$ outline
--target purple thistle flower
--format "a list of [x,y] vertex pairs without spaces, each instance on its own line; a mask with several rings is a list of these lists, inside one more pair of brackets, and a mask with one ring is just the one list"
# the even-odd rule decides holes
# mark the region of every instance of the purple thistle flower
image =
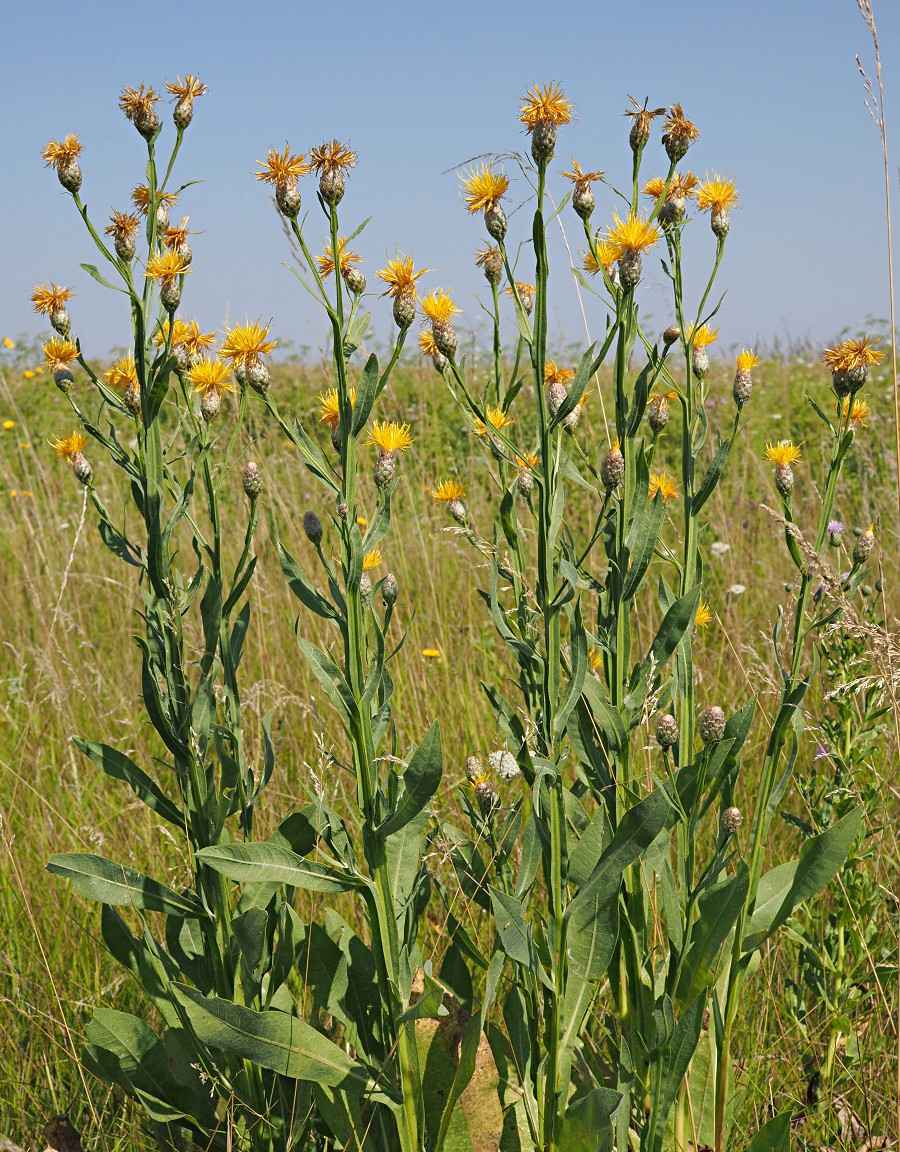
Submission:
[[815,746],[814,755],[814,759],[815,761],[826,758],[830,755],[830,746],[826,743],[820,743]]
[[838,520],[830,520],[827,527],[827,531],[831,545],[835,546],[839,546],[841,542],[841,534],[844,528],[843,523]]

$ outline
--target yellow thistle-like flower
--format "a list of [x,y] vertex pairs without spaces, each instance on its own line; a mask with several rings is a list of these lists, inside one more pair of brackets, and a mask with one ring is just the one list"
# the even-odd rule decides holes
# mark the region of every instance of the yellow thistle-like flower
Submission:
[[760,359],[751,351],[744,349],[736,358],[737,372],[749,372],[754,367],[760,363]]
[[483,164],[478,168],[472,168],[469,172],[459,175],[463,185],[462,192],[468,212],[474,213],[494,207],[508,191],[509,179],[502,171],[496,172],[492,164]]
[[380,547],[376,547],[365,554],[363,559],[362,568],[365,573],[377,567],[381,564],[383,558],[383,554]]
[[702,211],[727,211],[738,202],[739,197],[736,191],[734,182],[714,172],[712,180],[707,178],[699,188],[696,195],[698,209]]
[[488,244],[482,249],[478,249],[475,254],[476,258],[475,262],[477,267],[483,268],[502,256],[500,250],[496,245]]
[[376,276],[386,283],[387,289],[382,295],[396,299],[413,300],[416,294],[416,281],[430,270],[424,268],[418,271],[414,271],[414,262],[411,257],[399,256],[393,260],[389,260],[386,266],[376,272]]
[[605,174],[602,170],[583,172],[576,158],[572,158],[572,170],[569,172],[562,172],[561,175],[565,178],[571,180],[575,186],[576,190],[588,188],[591,183],[601,180]]
[[375,421],[370,431],[366,443],[377,446],[382,453],[403,452],[413,444],[409,424],[399,424],[395,422],[383,422]]
[[[131,193],[132,202],[141,214],[145,216],[148,215],[150,199],[148,185],[137,185]],[[156,192],[156,201],[158,205],[173,206],[177,201],[178,197],[177,193]]]
[[86,438],[82,433],[74,431],[68,436],[61,439],[57,437],[51,444],[54,450],[60,457],[70,461],[82,452],[86,444]]
[[309,158],[311,167],[320,175],[333,173],[354,167],[357,163],[357,154],[348,146],[335,139],[331,141],[310,149]]
[[36,313],[48,315],[64,307],[67,301],[71,299],[75,294],[71,289],[55,285],[52,281],[49,287],[42,282],[34,288],[31,299]]
[[592,275],[596,275],[602,268],[608,275],[619,256],[619,249],[595,236],[595,244],[596,256],[594,251],[589,251],[583,255],[583,269]]
[[229,379],[231,371],[230,365],[217,358],[213,359],[206,356],[200,356],[186,374],[187,379],[194,385],[194,391],[206,395],[213,393],[221,394],[227,392],[233,392],[234,388]]
[[160,101],[160,96],[152,86],[146,89],[142,83],[138,88],[127,86],[123,88],[119,100],[119,106],[127,118],[133,122],[141,116],[147,116],[153,112],[153,105]]
[[540,458],[535,454],[527,451],[524,458],[516,454],[515,459],[517,466],[521,469],[533,470],[540,465]]
[[209,91],[207,85],[191,74],[186,74],[183,80],[178,75],[175,82],[165,82],[165,88],[176,99],[191,101]]
[[[347,237],[339,236],[337,243],[340,271],[343,276],[351,267],[361,264],[361,256],[345,248],[348,242]],[[316,258],[321,276],[328,277],[334,270],[335,264],[331,245],[325,245],[325,254]]]
[[599,649],[592,648],[589,654],[589,665],[591,672],[598,672],[603,666],[603,654]]
[[196,319],[192,318],[188,323],[181,341],[191,356],[197,355],[215,344],[216,338],[214,333],[203,333]]
[[[500,408],[488,406],[486,410],[487,422],[494,430],[501,431],[513,424],[514,420],[505,412]],[[488,432],[485,424],[481,419],[476,419],[475,424],[475,431],[477,435],[483,436]]]
[[658,175],[649,179],[644,183],[642,191],[644,195],[653,200],[657,200],[666,191],[666,183],[664,179]]
[[623,222],[615,212],[613,225],[608,228],[605,243],[616,250],[618,260],[625,253],[639,253],[658,243],[661,235],[659,228],[647,221],[632,214]]
[[196,235],[201,234],[200,232],[189,230],[187,226],[190,218],[186,216],[182,218],[180,225],[167,228],[163,237],[163,242],[166,247],[171,250],[175,250],[186,244],[190,235]]
[[677,173],[673,176],[666,199],[680,198],[691,199],[700,183],[699,177],[690,169],[682,173]]
[[883,337],[870,337],[866,336],[859,339],[848,339],[823,352],[823,359],[832,372],[846,372],[876,364],[885,356],[885,352],[875,347]]
[[545,384],[549,385],[559,383],[565,383],[574,378],[575,374],[574,369],[559,368],[554,360],[548,360],[545,365]]
[[864,400],[847,396],[835,405],[835,410],[842,420],[860,427],[867,427],[866,422],[872,414],[868,405]]
[[668,139],[667,149],[674,148],[682,154],[687,151],[687,147],[699,137],[700,133],[694,124],[684,116],[683,108],[680,103],[676,103],[671,106],[665,120],[663,141],[665,145]]
[[655,401],[662,401],[669,402],[678,399],[678,393],[673,390],[663,392],[655,391],[651,393],[648,398],[648,403],[652,403]]
[[287,143],[282,154],[276,149],[269,149],[266,161],[255,161],[262,169],[254,174],[257,180],[287,188],[295,187],[299,178],[305,175],[311,170],[303,153],[292,154]]
[[436,289],[424,297],[420,297],[420,307],[430,323],[447,323],[457,314],[461,313],[461,309],[456,306],[449,294],[442,289]]
[[535,286],[527,282],[515,281],[515,293],[512,286],[507,286],[505,290],[506,294],[512,298],[517,294],[524,305],[529,297],[533,300],[536,290]]
[[688,330],[688,341],[693,340],[693,345],[694,349],[706,348],[717,340],[719,330],[710,328],[706,323],[697,328],[693,326]]
[[449,479],[441,482],[437,489],[429,490],[432,498],[439,502],[449,503],[455,500],[462,500],[466,494],[466,487],[456,479]]
[[267,326],[262,326],[259,321],[237,326],[227,331],[220,352],[221,357],[232,362],[234,366],[247,366],[256,363],[261,355],[270,353],[277,345],[277,341],[267,339],[269,330]]
[[764,458],[773,463],[778,467],[789,466],[801,458],[801,448],[794,445],[792,441],[788,440],[777,443],[767,443]]
[[122,390],[129,385],[135,387],[139,384],[136,366],[133,356],[129,354],[114,363],[110,369],[105,373],[105,379],[110,386]]
[[180,319],[175,319],[172,321],[168,320],[161,323],[158,327],[153,339],[155,344],[159,347],[163,347],[168,339],[171,327],[171,337],[170,346],[174,347],[184,344],[189,330],[189,325]]
[[83,146],[80,142],[77,134],[67,134],[62,142],[50,140],[41,153],[47,167],[55,167],[59,172],[73,162],[83,150]]
[[67,339],[54,338],[42,346],[48,367],[53,371],[66,366],[78,357],[78,349],[75,343]]
[[188,266],[181,255],[176,252],[168,250],[163,253],[157,253],[150,257],[145,268],[145,277],[159,282],[164,285],[174,283],[178,276],[190,274],[192,270]]
[[[319,395],[320,409],[320,422],[335,430],[340,422],[339,397],[337,388],[332,388]],[[355,406],[356,394],[356,387],[350,387],[349,396],[351,408]]]
[[519,118],[529,133],[533,132],[538,125],[550,123],[558,127],[570,123],[575,106],[565,96],[560,86],[554,82],[544,86],[536,84],[521,97],[522,103]]
[[[119,240],[127,240],[136,236],[140,227],[139,217],[133,214],[114,211],[110,217],[111,222],[105,229],[105,234],[110,235]],[[142,210],[146,215],[146,209]]]
[[694,624],[699,629],[704,629],[712,623],[714,618],[712,611],[708,603],[701,598],[696,609]]
[[624,115],[632,119],[631,135],[633,140],[640,140],[642,147],[649,136],[652,121],[665,113],[666,109],[662,107],[652,110],[648,108],[649,98],[645,99],[644,106],[639,105],[634,98],[628,95],[633,108],[625,110]]
[[432,357],[441,355],[434,338],[433,332],[430,328],[426,328],[419,334],[419,345],[421,352],[425,355]]
[[671,499],[679,497],[678,488],[676,480],[667,473],[655,474],[650,473],[648,497],[651,501],[656,496],[657,492],[661,493],[664,503],[668,503]]

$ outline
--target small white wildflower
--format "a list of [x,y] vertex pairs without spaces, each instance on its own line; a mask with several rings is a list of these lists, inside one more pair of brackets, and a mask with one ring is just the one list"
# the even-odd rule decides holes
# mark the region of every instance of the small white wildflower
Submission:
[[491,767],[505,781],[511,780],[521,775],[521,771],[514,757],[508,750],[491,752],[487,758]]
[[715,557],[720,558],[726,554],[730,549],[731,545],[726,542],[717,540],[710,545],[710,550]]
[[738,596],[743,594],[746,590],[746,586],[739,583],[735,583],[728,588],[727,592],[732,595]]

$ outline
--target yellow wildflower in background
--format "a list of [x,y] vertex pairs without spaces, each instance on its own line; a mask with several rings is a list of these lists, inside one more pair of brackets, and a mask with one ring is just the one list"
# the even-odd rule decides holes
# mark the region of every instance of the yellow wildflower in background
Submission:
[[[332,388],[319,395],[320,407],[320,422],[334,429],[338,428],[340,420],[338,388]],[[351,408],[355,406],[356,394],[356,388],[351,386],[349,390],[349,396]]]
[[673,477],[666,473],[651,474],[649,480],[648,498],[651,500],[656,496],[657,492],[661,493],[664,503],[668,503],[671,499],[679,497],[677,483]]
[[709,605],[705,600],[701,598],[698,604],[695,616],[695,626],[700,629],[704,629],[712,623],[714,618],[712,611]]
[[536,84],[521,97],[522,102],[519,117],[527,132],[532,133],[539,125],[549,123],[558,127],[570,123],[575,106],[565,96],[560,86],[554,82],[544,86]]
[[363,559],[362,568],[364,572],[370,571],[381,564],[383,558],[383,554],[380,546],[366,553]]
[[463,187],[462,192],[468,211],[473,214],[493,207],[502,199],[509,187],[509,178],[501,171],[495,171],[492,164],[483,164],[478,168],[473,168],[468,172],[460,175]]
[[257,362],[261,355],[270,353],[277,345],[277,341],[268,339],[269,328],[258,321],[235,326],[227,331],[220,352],[221,358],[232,361],[235,366],[247,366]]
[[565,383],[573,379],[575,375],[574,369],[559,368],[554,360],[547,360],[545,367],[545,384],[550,385],[558,383]]
[[67,365],[78,357],[78,348],[73,342],[66,339],[54,338],[42,346],[47,365],[54,371]]
[[[424,648],[421,653],[422,657],[428,659],[438,659],[442,656],[440,650],[436,648]],[[485,775],[485,781],[487,778]]]
[[13,349],[15,346],[14,342],[11,338],[7,337],[3,341],[3,346],[8,349]]
[[455,500],[462,500],[466,494],[466,488],[462,483],[455,479],[449,479],[441,482],[437,489],[433,489],[429,490],[430,494],[437,502],[448,503]]
[[801,458],[801,450],[799,446],[795,446],[792,441],[788,440],[775,444],[767,442],[764,457],[779,467],[789,466]]
[[460,314],[462,310],[456,305],[450,296],[444,289],[440,288],[433,291],[420,299],[420,306],[428,321],[432,323],[445,323],[450,321],[456,314]]
[[605,243],[616,252],[616,259],[620,259],[623,253],[639,253],[653,246],[659,242],[661,234],[657,226],[633,214],[629,215],[626,221],[622,221],[618,214],[614,213],[613,224],[608,228]]
[[736,364],[738,372],[749,372],[754,367],[760,363],[760,359],[751,351],[744,349],[736,358]]
[[522,469],[532,470],[540,465],[540,458],[535,454],[531,452],[526,452],[524,458],[516,454],[515,459],[517,466]]
[[12,430],[15,426],[15,421],[8,419],[2,423],[3,429],[7,431]]
[[86,444],[86,438],[81,432],[73,431],[70,435],[62,439],[56,438],[50,443],[56,453],[62,458],[71,461],[73,457],[81,453]]
[[163,253],[157,253],[150,257],[145,268],[145,277],[159,282],[164,285],[171,284],[180,276],[190,274],[192,271],[179,253],[167,250]]
[[[489,407],[486,410],[485,414],[489,425],[495,430],[500,431],[512,425],[515,421],[508,414],[498,407]],[[482,436],[486,435],[487,429],[485,423],[478,418],[475,422],[475,431],[477,435]]]
[[266,161],[256,161],[262,170],[254,173],[257,180],[284,187],[291,188],[295,187],[299,178],[305,175],[311,170],[303,153],[292,154],[287,143],[282,154],[275,149],[268,149]]
[[384,453],[403,452],[413,444],[409,424],[399,424],[395,422],[383,422],[375,421],[369,433],[367,444],[376,446]]
[[218,358],[212,359],[206,356],[201,356],[186,374],[187,379],[194,385],[194,392],[200,393],[204,396],[214,393],[219,394],[234,391],[234,387],[228,378],[231,372],[230,366]]
[[[338,236],[337,245],[340,272],[343,276],[351,267],[361,264],[361,256],[346,248],[348,241],[346,236]],[[327,278],[334,270],[335,262],[331,245],[325,244],[324,255],[316,257],[320,275]]]
[[74,291],[68,288],[59,286],[51,282],[49,287],[42,282],[34,288],[31,299],[36,313],[48,315],[64,307],[67,301],[74,297]]
[[132,355],[127,355],[121,359],[115,362],[112,366],[104,375],[106,382],[112,387],[123,389],[129,385],[138,386],[138,378],[135,360]]
[[83,146],[80,142],[77,134],[67,134],[62,142],[51,140],[44,148],[41,154],[47,167],[54,167],[59,171],[74,161],[83,150]]
[[420,333],[419,340],[419,345],[421,352],[425,355],[433,357],[441,355],[434,338],[431,328],[427,328]]
[[416,280],[431,270],[424,268],[415,272],[413,257],[398,257],[393,260],[389,260],[386,266],[376,272],[376,276],[382,280],[388,287],[382,295],[398,299],[412,300],[416,294]]

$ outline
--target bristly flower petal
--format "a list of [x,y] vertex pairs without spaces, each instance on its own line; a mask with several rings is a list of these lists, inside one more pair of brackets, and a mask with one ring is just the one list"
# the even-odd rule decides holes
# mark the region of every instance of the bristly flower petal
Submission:
[[471,213],[487,210],[499,203],[509,188],[509,178],[501,171],[496,171],[492,164],[483,164],[478,168],[471,168],[468,173],[459,174],[463,186],[462,191],[467,210]]
[[519,118],[530,134],[541,124],[551,123],[557,126],[568,124],[572,118],[574,106],[565,96],[560,86],[554,82],[544,86],[536,84],[521,97],[522,103]]

